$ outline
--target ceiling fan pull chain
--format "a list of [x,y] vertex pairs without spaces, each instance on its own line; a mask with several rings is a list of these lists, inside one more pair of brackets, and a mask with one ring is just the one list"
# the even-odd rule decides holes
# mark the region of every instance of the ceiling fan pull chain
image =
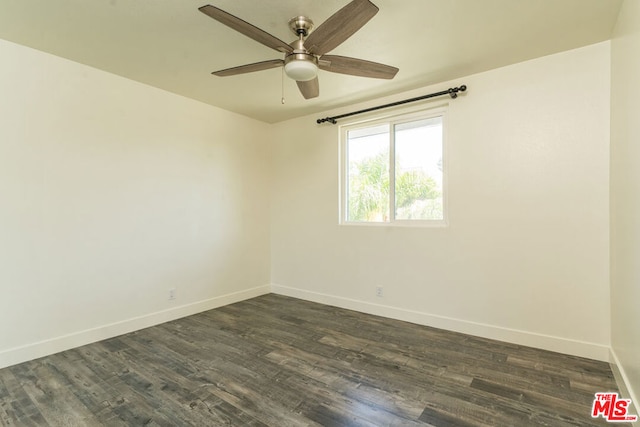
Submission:
[[282,70],[281,75],[282,75],[281,80],[281,104],[283,105],[285,104],[284,85],[284,75],[285,75],[284,71],[284,67],[282,67],[281,70]]

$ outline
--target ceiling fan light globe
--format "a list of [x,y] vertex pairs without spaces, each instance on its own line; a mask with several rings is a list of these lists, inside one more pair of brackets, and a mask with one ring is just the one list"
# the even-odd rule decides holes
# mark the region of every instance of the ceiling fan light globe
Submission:
[[317,76],[318,70],[318,66],[313,62],[308,60],[300,59],[288,61],[285,65],[284,68],[286,75],[296,81],[306,81],[313,80]]

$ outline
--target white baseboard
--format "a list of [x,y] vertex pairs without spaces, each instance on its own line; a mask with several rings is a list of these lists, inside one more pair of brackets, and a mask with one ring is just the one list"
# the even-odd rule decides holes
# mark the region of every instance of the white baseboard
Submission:
[[[270,292],[343,308],[414,323],[542,349],[599,360],[615,362],[616,366],[620,366],[614,354],[608,346],[489,325],[362,301],[273,284],[257,287],[133,318],[6,350],[0,352],[0,369],[5,367],[113,337],[212,309],[266,294]],[[623,371],[621,370],[619,384],[629,384]],[[638,402],[630,389],[627,394],[634,402]]]
[[280,285],[272,284],[270,289],[274,293],[338,307],[423,325],[521,345],[527,346],[608,362],[610,349],[608,346],[592,343],[507,328],[452,318],[390,306],[383,305],[320,293]]
[[105,325],[34,343],[6,350],[0,352],[0,368],[6,367],[98,341],[106,339],[191,315],[262,295],[270,293],[270,285],[265,285],[204,300]]
[[[627,411],[631,414],[640,416],[640,401],[632,388],[628,377],[613,348],[610,351],[610,365],[621,395],[622,397],[632,400],[632,407]],[[631,424],[635,427],[640,427],[640,420]]]

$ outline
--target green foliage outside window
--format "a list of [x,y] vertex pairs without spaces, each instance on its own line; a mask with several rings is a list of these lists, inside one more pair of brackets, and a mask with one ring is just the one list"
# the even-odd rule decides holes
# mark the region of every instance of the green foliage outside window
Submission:
[[[390,184],[388,167],[389,163],[389,153],[381,153],[375,156],[366,158],[359,162],[350,162],[349,174],[348,221],[389,221],[389,214]],[[396,174],[395,192],[396,218],[401,219],[419,219],[423,220],[442,219],[442,206],[441,199],[442,195],[435,180],[422,171],[415,170],[401,172]]]

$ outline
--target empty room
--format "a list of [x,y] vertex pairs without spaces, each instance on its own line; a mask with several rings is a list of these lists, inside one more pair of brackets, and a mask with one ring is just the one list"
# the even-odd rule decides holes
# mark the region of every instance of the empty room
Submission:
[[0,426],[567,426],[640,425],[640,87],[633,79],[640,75],[640,3],[636,0],[260,0],[108,0],[1,0],[0,13]]

